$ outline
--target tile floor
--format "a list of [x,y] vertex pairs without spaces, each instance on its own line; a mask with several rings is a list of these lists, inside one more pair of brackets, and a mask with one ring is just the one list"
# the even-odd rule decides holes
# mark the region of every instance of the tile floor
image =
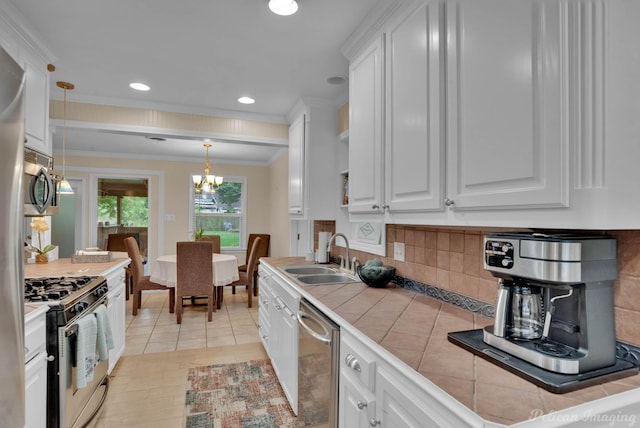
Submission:
[[175,314],[170,314],[168,308],[168,293],[163,291],[148,291],[143,293],[142,307],[135,318],[131,314],[131,300],[127,301],[126,349],[124,354],[111,374],[109,394],[102,413],[97,423],[97,428],[125,427],[130,428],[182,428],[187,375],[188,368],[203,365],[236,362],[267,358],[266,353],[259,339],[257,327],[258,317],[257,299],[253,299],[254,307],[249,309],[246,302],[246,290],[239,288],[236,295],[231,295],[231,287],[226,287],[222,309],[213,314],[213,321],[207,322],[205,305],[185,308],[181,325],[176,324]]

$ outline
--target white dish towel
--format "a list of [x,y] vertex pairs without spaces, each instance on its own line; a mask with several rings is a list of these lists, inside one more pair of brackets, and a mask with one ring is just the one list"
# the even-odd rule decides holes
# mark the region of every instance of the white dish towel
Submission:
[[114,344],[106,307],[105,305],[99,305],[94,312],[97,323],[97,351],[99,360],[104,361],[108,360],[108,354],[109,350],[114,349]]
[[76,348],[77,369],[76,378],[76,385],[78,389],[84,388],[89,383],[93,380],[94,370],[96,363],[97,319],[93,316],[86,316],[79,319],[76,324],[78,325]]

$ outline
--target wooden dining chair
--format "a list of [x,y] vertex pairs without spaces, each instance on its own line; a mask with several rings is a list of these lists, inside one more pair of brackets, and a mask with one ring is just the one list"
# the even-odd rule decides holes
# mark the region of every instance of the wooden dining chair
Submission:
[[150,275],[144,275],[142,257],[137,243],[134,237],[127,237],[124,241],[126,250],[131,261],[129,266],[131,270],[131,275],[133,284],[132,289],[132,294],[133,298],[132,305],[132,315],[136,316],[138,310],[141,306],[141,301],[142,291],[147,290],[169,290],[169,301],[170,313],[174,313],[175,303],[175,288],[165,286],[161,284],[150,281]]
[[[133,237],[138,245],[140,241],[139,233],[119,233],[115,234],[108,234],[107,240],[106,251],[123,252],[127,252],[124,242],[125,239],[129,237]],[[132,279],[131,268],[127,266],[125,269],[125,299],[129,300],[132,289]]]
[[207,296],[207,305],[208,321],[212,321],[212,312],[216,310],[215,305],[215,296],[213,282],[212,249],[212,243],[207,240],[202,240],[198,241],[184,241],[176,243],[177,252],[176,261],[177,265],[176,304],[176,313],[177,323],[181,325],[183,309],[183,299],[186,297],[196,297]]
[[[257,268],[258,258],[258,253],[262,240],[260,237],[256,237],[250,251],[247,264],[247,269],[245,272],[239,271],[239,278],[238,280],[226,285],[227,286],[246,286],[248,291],[247,293],[248,307],[252,308],[252,300],[254,281],[254,274]],[[223,286],[216,286],[217,302],[216,303],[218,309],[222,308],[221,307],[223,296]]]
[[126,252],[127,250],[124,243],[124,240],[129,237],[133,237],[138,245],[140,245],[140,240],[139,233],[117,233],[115,234],[109,234],[107,238],[107,242],[106,249],[108,251],[122,252]]
[[[249,234],[247,248],[248,252],[252,248],[254,240],[258,237],[260,237],[262,241],[258,250],[258,265],[259,263],[259,259],[263,257],[268,257],[269,253],[270,238],[270,234]],[[257,296],[258,289],[257,274],[257,268],[254,274],[253,289],[253,295]],[[238,267],[239,272],[247,272],[247,264]],[[235,294],[235,285],[232,289],[232,294]],[[247,260],[248,258],[248,253],[247,254]]]
[[201,237],[198,241],[208,241],[212,243],[212,252],[215,253],[221,253],[221,239],[219,235],[206,235]]

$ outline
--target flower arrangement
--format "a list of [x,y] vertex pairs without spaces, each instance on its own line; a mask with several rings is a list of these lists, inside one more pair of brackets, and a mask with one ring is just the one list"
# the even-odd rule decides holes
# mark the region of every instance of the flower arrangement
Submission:
[[[37,253],[36,257],[36,261],[38,261],[38,255],[43,256],[47,253],[56,248],[56,246],[51,244],[47,245],[43,248],[42,245],[42,233],[49,230],[49,225],[47,221],[42,217],[35,217],[30,224],[30,225],[33,230],[37,231],[38,235],[38,246],[36,249]],[[44,261],[49,257],[39,258]]]
[[204,233],[204,229],[202,228],[198,229],[193,231],[193,237],[195,241],[197,241],[201,239]]

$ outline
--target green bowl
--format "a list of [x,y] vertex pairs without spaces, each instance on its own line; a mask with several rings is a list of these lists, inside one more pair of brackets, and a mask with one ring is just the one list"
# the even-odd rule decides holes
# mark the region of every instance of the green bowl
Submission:
[[363,274],[362,269],[364,267],[358,267],[357,273],[362,282],[366,284],[371,287],[378,288],[382,288],[386,286],[393,278],[395,274],[395,267],[389,266],[382,266],[384,272],[380,274],[373,276],[368,276],[365,271]]

